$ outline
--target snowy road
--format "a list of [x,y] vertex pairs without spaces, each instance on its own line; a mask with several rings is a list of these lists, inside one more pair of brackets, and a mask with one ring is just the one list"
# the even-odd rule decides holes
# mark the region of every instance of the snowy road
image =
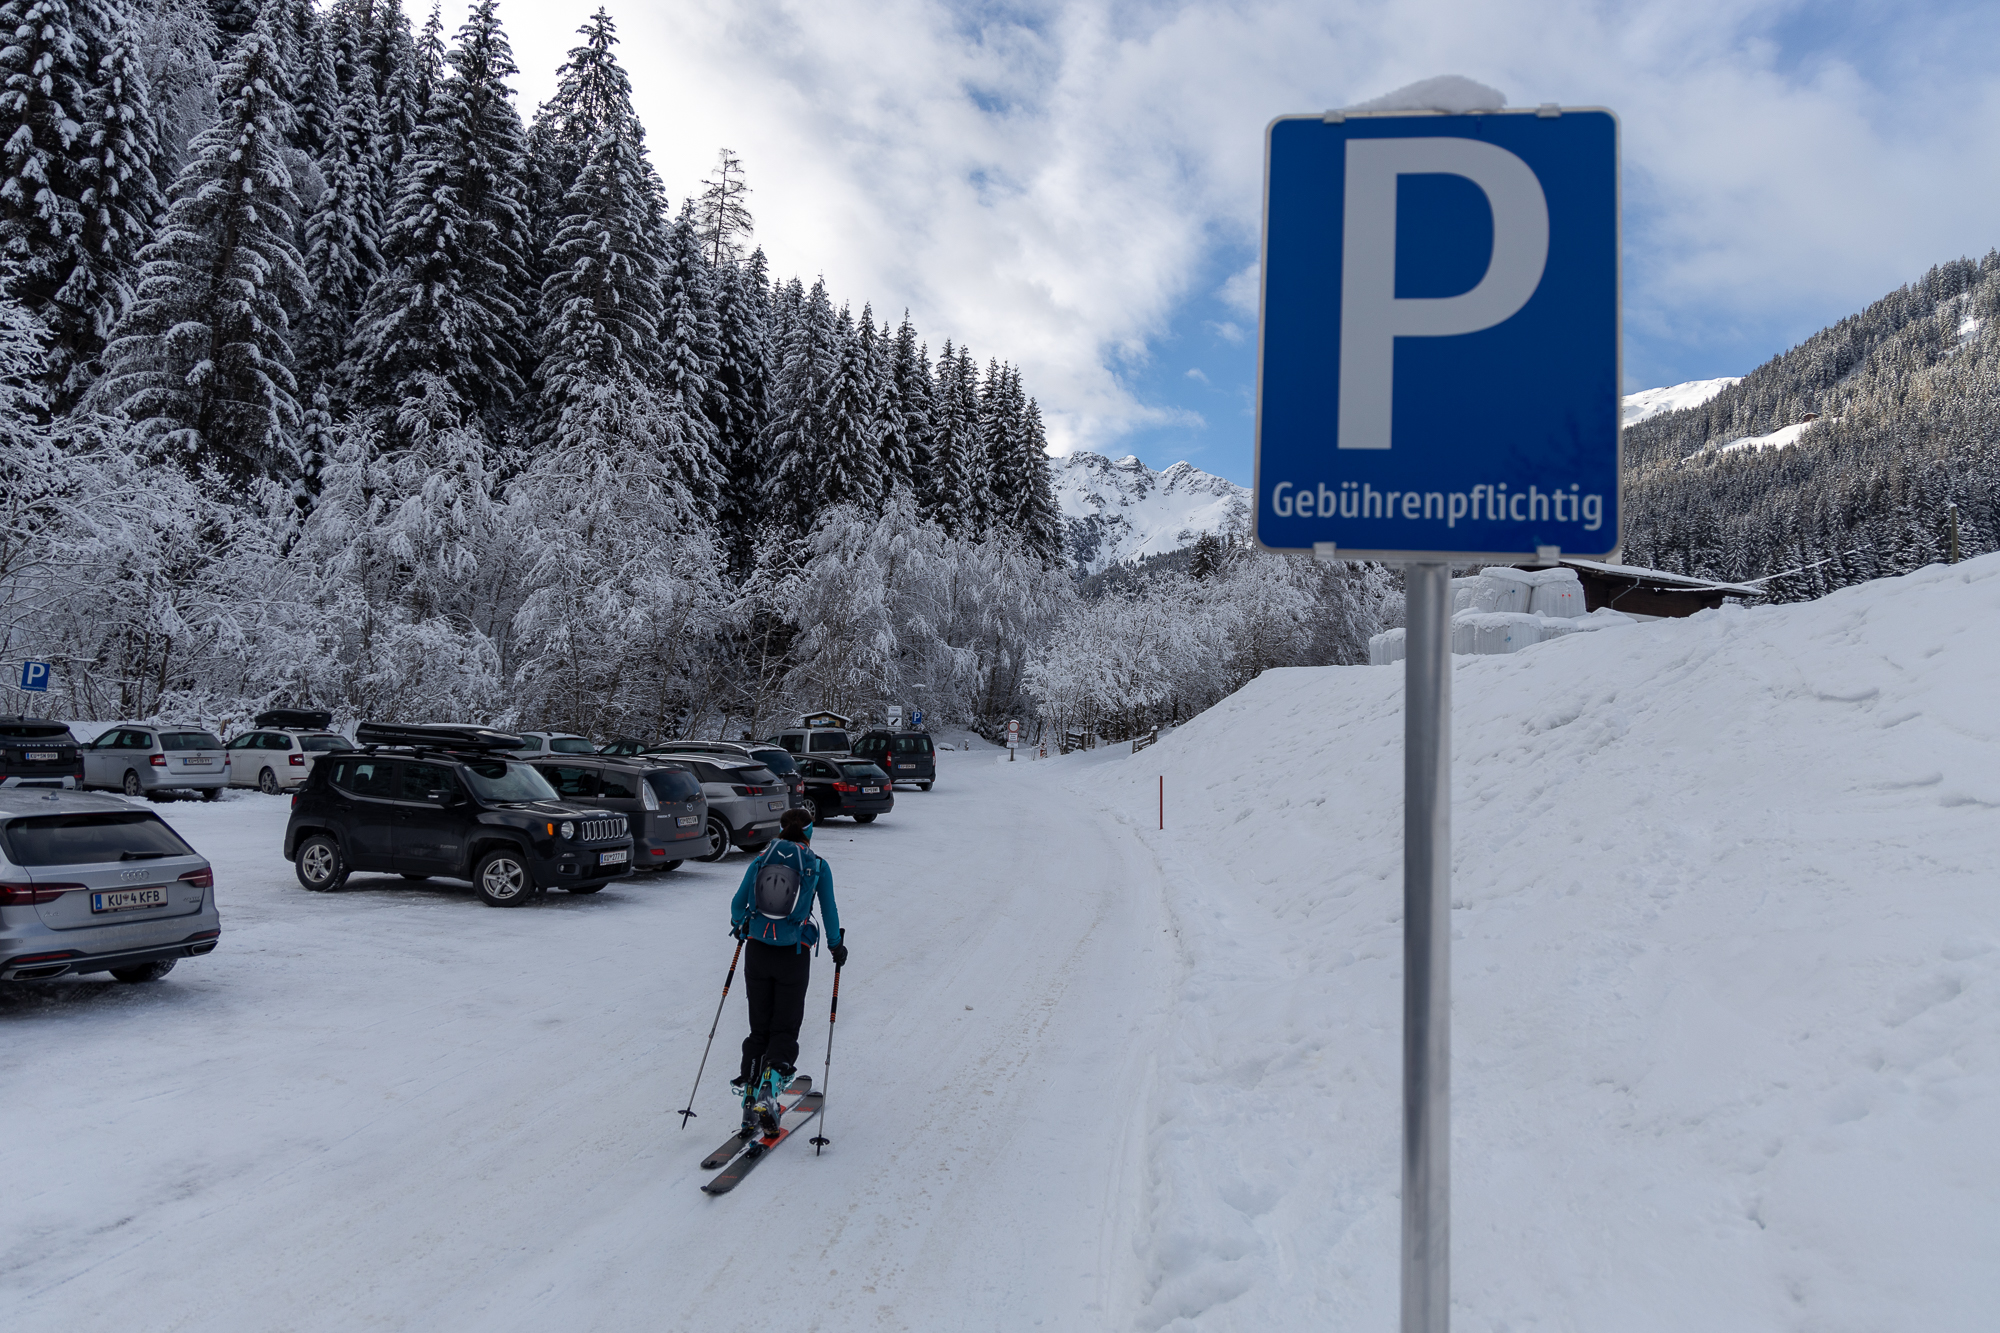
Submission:
[[[852,945],[832,1075],[826,1156],[790,1143],[729,1199],[700,1195],[698,1160],[734,1123],[726,1084],[745,1020],[732,995],[691,1128],[678,1122],[729,955],[725,909],[745,858],[508,912],[482,908],[465,888],[359,876],[339,895],[307,895],[277,851],[288,802],[243,792],[214,807],[180,802],[163,811],[215,863],[226,932],[221,949],[150,988],[77,980],[0,991],[0,1166],[7,1202],[0,1240],[0,1325],[28,1329],[764,1329],[1096,1328],[1130,1305],[1143,1117],[1131,1091],[1157,1046],[1178,964],[1144,844],[987,750],[943,755],[937,789],[899,794],[896,812],[867,828],[842,820],[821,831]],[[816,964],[801,1066],[820,1076],[831,965]]]

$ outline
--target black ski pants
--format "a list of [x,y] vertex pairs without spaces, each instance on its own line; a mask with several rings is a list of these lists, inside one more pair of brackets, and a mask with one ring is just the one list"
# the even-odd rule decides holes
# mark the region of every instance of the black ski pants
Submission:
[[745,943],[744,982],[751,1030],[743,1043],[741,1073],[746,1080],[755,1074],[760,1059],[767,1059],[771,1065],[795,1066],[800,1052],[799,1037],[808,989],[811,952],[790,945],[774,946],[752,940]]

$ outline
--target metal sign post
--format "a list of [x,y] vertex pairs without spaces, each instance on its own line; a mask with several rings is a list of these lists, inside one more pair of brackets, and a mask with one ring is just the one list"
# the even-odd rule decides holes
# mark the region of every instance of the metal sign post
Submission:
[[1544,107],[1529,111],[1336,113],[1276,119],[1268,130],[1258,389],[1255,536],[1268,549],[1404,565],[1407,598],[1401,1333],[1448,1333],[1450,1312],[1449,1133],[1451,563],[1552,563],[1562,555],[1611,555],[1619,521],[1619,259],[1616,119],[1603,110]]

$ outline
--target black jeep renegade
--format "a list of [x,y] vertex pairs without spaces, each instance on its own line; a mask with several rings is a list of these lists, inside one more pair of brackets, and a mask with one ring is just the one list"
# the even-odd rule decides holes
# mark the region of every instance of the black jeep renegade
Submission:
[[518,746],[518,737],[484,728],[363,724],[356,733],[361,750],[324,757],[295,796],[284,847],[302,885],[315,891],[339,888],[351,872],[390,872],[412,879],[435,877],[469,880],[489,906],[515,907],[553,886],[584,895],[630,873],[633,843],[624,814],[564,803],[541,774],[499,752]]

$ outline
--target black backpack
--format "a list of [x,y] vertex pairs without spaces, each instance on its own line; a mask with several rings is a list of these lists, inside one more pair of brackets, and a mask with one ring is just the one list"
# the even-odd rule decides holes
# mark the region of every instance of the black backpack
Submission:
[[766,853],[754,885],[754,906],[760,915],[770,920],[791,920],[797,910],[806,873],[811,869],[813,852],[788,840],[780,840]]

